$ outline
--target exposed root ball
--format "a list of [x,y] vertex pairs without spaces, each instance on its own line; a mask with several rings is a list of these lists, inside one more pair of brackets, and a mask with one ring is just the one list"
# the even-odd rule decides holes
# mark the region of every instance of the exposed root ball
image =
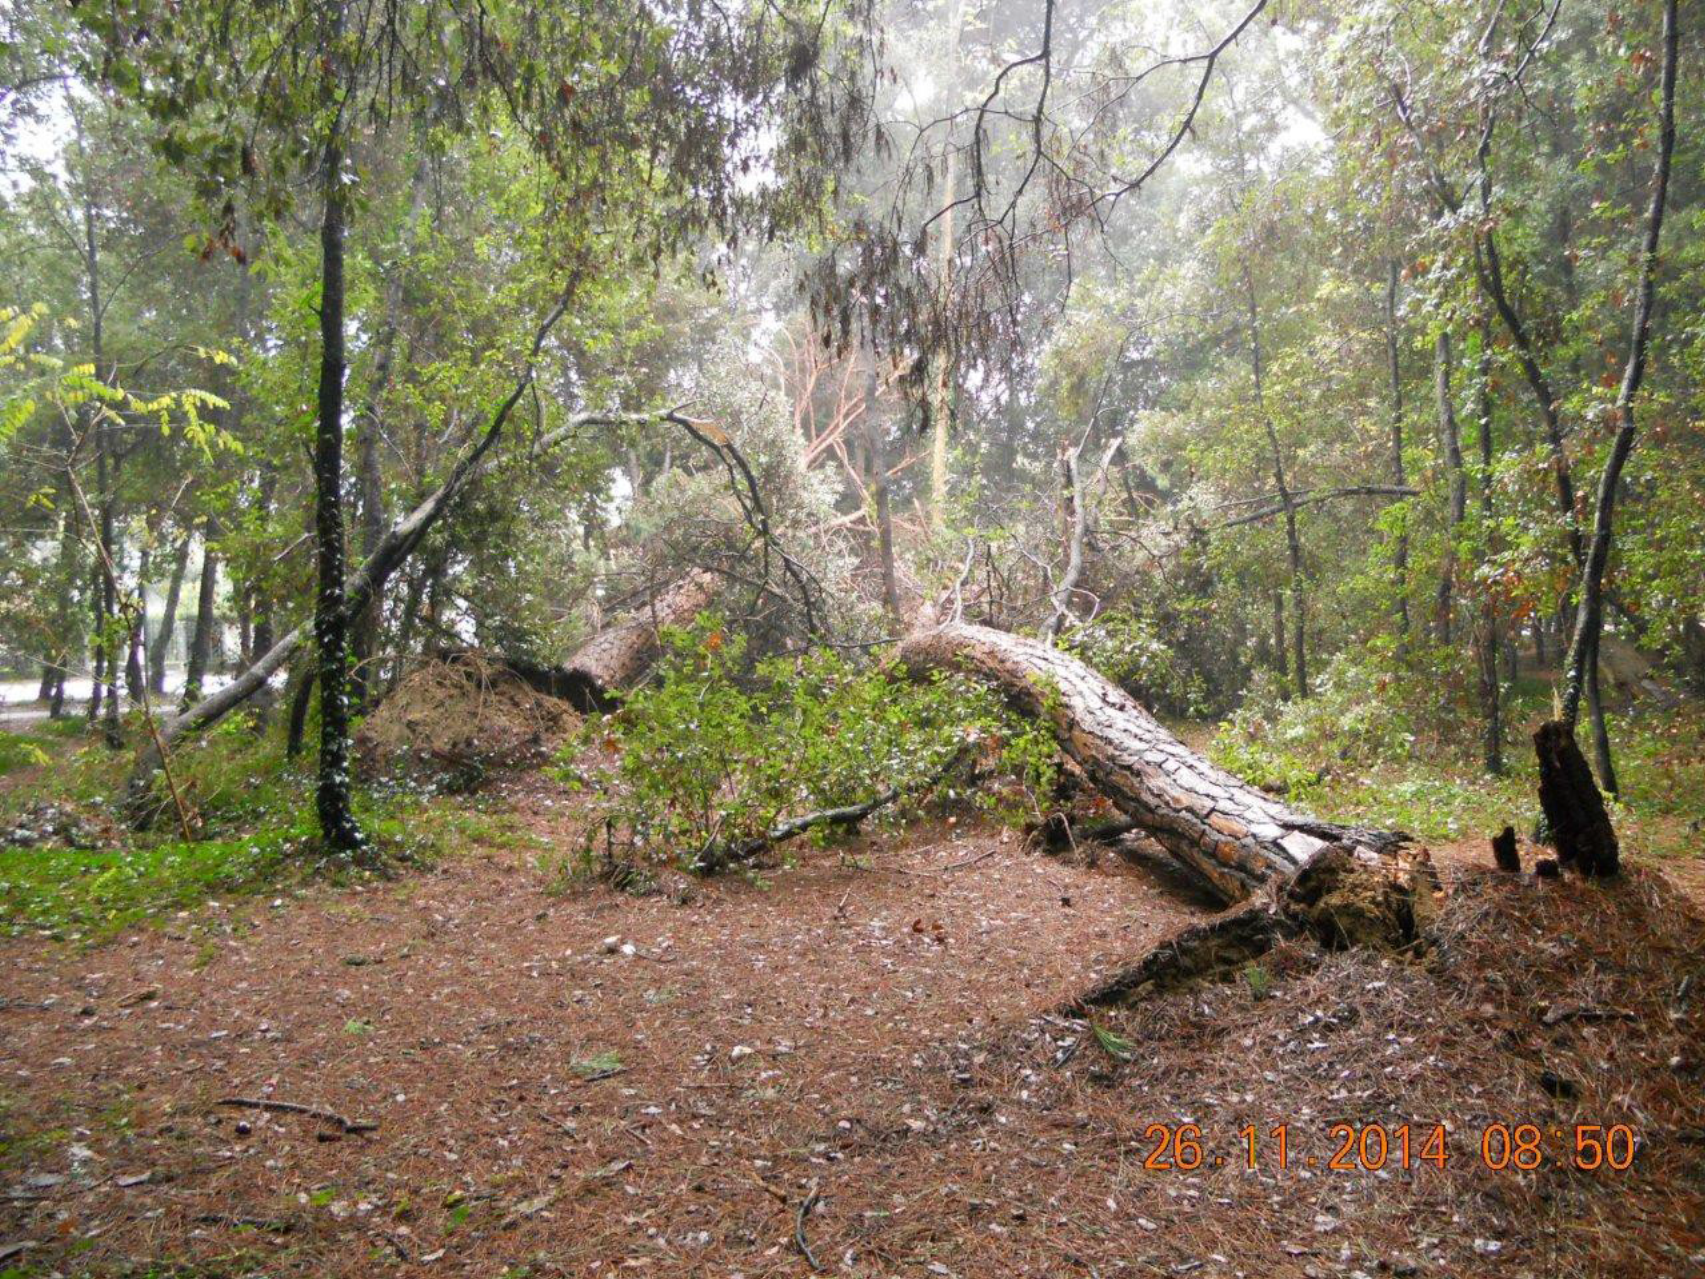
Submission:
[[1397,951],[1415,941],[1418,934],[1416,903],[1423,896],[1431,900],[1426,888],[1368,870],[1340,845],[1317,854],[1293,879],[1284,892],[1282,910],[1306,929],[1327,949],[1338,950],[1362,947]]
[[579,717],[565,702],[540,693],[498,661],[477,653],[466,653],[418,667],[368,717],[355,738],[360,765],[370,774],[427,774],[453,790],[475,790],[497,771],[535,766],[549,756],[579,723]]

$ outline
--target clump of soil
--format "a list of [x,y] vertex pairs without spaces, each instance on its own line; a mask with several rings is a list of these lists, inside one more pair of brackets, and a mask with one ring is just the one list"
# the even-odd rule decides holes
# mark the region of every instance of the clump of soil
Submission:
[[476,651],[424,664],[409,673],[366,720],[355,737],[358,762],[368,776],[428,777],[444,790],[466,793],[479,789],[496,774],[534,767],[548,759],[578,726],[581,718],[568,703],[539,692],[499,661]]

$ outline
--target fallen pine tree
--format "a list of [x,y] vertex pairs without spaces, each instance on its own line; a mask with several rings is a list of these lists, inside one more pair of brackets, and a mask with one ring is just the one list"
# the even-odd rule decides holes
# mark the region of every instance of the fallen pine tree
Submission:
[[1219,769],[1172,735],[1132,698],[1077,658],[1041,642],[982,626],[952,623],[912,635],[901,647],[901,660],[915,676],[938,670],[963,671],[998,687],[1021,712],[1047,720],[1062,750],[1111,802],[1227,903],[1243,901],[1265,886],[1292,878],[1312,857],[1331,846],[1342,845],[1356,862],[1390,867],[1390,857],[1409,841],[1403,834],[1344,827],[1297,811]]
[[507,667],[536,690],[567,701],[584,713],[609,711],[619,702],[621,693],[639,681],[650,669],[661,651],[662,630],[686,625],[714,601],[718,583],[716,574],[696,568],[619,621],[592,636],[563,664],[553,665],[506,657]]

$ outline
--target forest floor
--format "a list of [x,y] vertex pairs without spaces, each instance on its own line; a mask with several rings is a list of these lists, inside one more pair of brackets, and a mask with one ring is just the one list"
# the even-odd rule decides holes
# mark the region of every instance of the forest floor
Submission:
[[[1699,1275],[1705,1268],[1705,922],[1665,877],[1642,869],[1609,888],[1485,874],[1481,841],[1436,850],[1450,902],[1425,957],[1283,952],[1227,983],[1160,996],[1090,1024],[1052,1012],[1091,981],[1212,909],[1163,868],[1045,857],[1002,828],[931,821],[798,852],[795,864],[640,898],[565,876],[553,852],[577,839],[573,799],[539,774],[490,799],[481,838],[406,878],[219,901],[89,948],[26,938],[0,943],[1,1273],[148,1275],[645,1275],[1052,1276]],[[1574,1124],[1630,1125],[1640,1154],[1627,1172],[1572,1168]],[[1394,1148],[1384,1167],[1328,1171],[1336,1122],[1385,1127]],[[1525,1122],[1544,1135],[1540,1168],[1492,1170],[1481,1151],[1486,1128]],[[1395,1156],[1401,1125],[1449,1125],[1447,1165]],[[345,1135],[334,1122],[219,1103],[233,1097],[308,1104],[376,1127]],[[1167,1125],[1200,1125],[1202,1167],[1186,1147],[1149,1160]],[[1252,1122],[1261,1142],[1253,1171],[1239,1130]],[[1288,1163],[1281,1169],[1271,1129],[1288,1124]]]

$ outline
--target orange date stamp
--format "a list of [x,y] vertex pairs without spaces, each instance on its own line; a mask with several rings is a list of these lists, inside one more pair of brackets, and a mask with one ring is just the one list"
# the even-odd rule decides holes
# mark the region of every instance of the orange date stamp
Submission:
[[1253,1171],[1290,1171],[1302,1168],[1341,1173],[1418,1170],[1430,1167],[1442,1170],[1460,1158],[1491,1172],[1529,1172],[1558,1164],[1584,1172],[1626,1172],[1635,1164],[1640,1144],[1636,1131],[1627,1124],[1580,1124],[1546,1127],[1530,1122],[1490,1123],[1476,1133],[1451,1131],[1443,1124],[1336,1123],[1325,1128],[1318,1151],[1296,1141],[1301,1126],[1282,1122],[1263,1129],[1252,1123],[1235,1130],[1235,1140],[1219,1151],[1196,1123],[1149,1123],[1141,1132],[1142,1166],[1147,1171],[1188,1173],[1230,1167]]

